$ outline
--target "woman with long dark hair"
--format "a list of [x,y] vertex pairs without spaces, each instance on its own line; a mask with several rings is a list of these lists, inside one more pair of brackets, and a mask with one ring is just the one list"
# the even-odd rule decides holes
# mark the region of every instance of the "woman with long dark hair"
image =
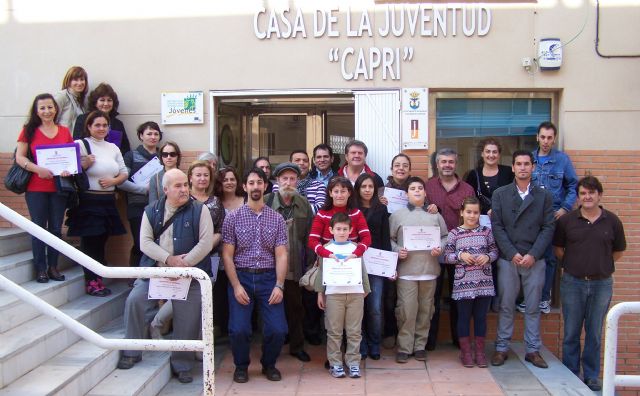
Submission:
[[[32,173],[26,190],[25,198],[32,222],[42,227],[57,237],[61,237],[61,228],[66,207],[66,197],[58,193],[54,181],[53,172],[37,164],[36,147],[69,143],[73,142],[69,129],[56,123],[59,110],[58,106],[51,94],[45,93],[35,97],[31,106],[28,119],[19,135],[16,152],[16,162],[26,170]],[[36,271],[36,280],[40,283],[46,283],[50,279],[61,281],[65,280],[64,275],[60,274],[57,268],[59,253],[53,248],[36,238],[32,237],[33,260]],[[29,149],[34,163],[26,156]],[[68,176],[67,172],[63,172],[62,176]]]
[[220,199],[225,210],[225,214],[238,208],[244,204],[245,200],[245,194],[237,172],[233,167],[228,166],[219,170],[215,179],[214,188],[214,195]]
[[[105,140],[109,127],[109,118],[106,113],[99,111],[93,111],[86,118],[83,139],[78,141],[83,159],[83,165],[89,180],[89,190],[79,193],[79,205],[71,213],[68,220],[69,229],[68,236],[81,236],[80,250],[101,264],[106,265],[105,254],[105,249],[108,238],[114,235],[121,235],[126,233],[116,207],[115,192],[115,187],[127,180],[128,174],[121,152],[117,146]],[[104,286],[101,277],[84,267],[87,294],[94,296],[107,296],[112,292]]]
[[[389,214],[385,205],[383,205],[378,196],[378,188],[373,177],[365,172],[357,178],[354,188],[354,192],[357,205],[364,215],[371,234],[371,247],[377,249],[391,251],[389,220]],[[363,331],[360,349],[361,355],[364,359],[367,355],[374,360],[380,360],[380,347],[383,327],[382,300],[386,277],[368,274],[371,291],[365,299],[365,310],[363,320]]]

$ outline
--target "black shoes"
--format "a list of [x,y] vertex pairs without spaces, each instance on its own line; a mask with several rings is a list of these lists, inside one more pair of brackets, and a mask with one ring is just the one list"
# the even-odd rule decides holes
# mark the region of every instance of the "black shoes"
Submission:
[[602,389],[602,387],[599,382],[598,379],[592,378],[588,379],[585,379],[585,383],[591,390],[595,392],[603,390]]
[[51,268],[51,266],[48,270],[47,274],[49,279],[56,281],[63,281],[66,279],[65,276],[60,273],[57,268]]
[[273,367],[263,367],[262,370],[262,374],[264,374],[269,381],[279,381],[282,379],[280,371],[277,368]]
[[188,371],[181,371],[177,373],[176,374],[179,382],[184,384],[185,383],[191,383],[193,380],[193,378],[190,372]]
[[38,283],[47,283],[49,280],[46,271],[38,271],[37,275],[36,280]]
[[131,357],[125,356],[121,356],[121,357],[117,365],[118,370],[119,369],[130,369],[137,363],[141,361],[141,356]]
[[303,350],[298,352],[292,353],[289,354],[294,357],[303,362],[307,362],[311,361],[311,359],[307,352],[306,352]]
[[236,368],[233,375],[233,381],[237,383],[244,383],[248,382],[249,378],[247,369],[237,368]]

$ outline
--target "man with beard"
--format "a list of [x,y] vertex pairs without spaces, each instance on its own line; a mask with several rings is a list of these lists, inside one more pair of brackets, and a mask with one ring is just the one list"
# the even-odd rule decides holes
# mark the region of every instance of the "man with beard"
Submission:
[[[180,267],[197,267],[208,272],[210,268],[209,254],[213,245],[213,225],[209,210],[203,210],[203,204],[189,198],[189,190],[187,177],[181,170],[173,169],[165,173],[162,180],[165,197],[147,206],[143,214],[140,237],[143,256],[139,266]],[[180,340],[197,339],[200,327],[201,309],[201,293],[199,283],[192,281],[190,285],[186,300],[174,300],[167,302],[174,306],[173,337]],[[149,279],[137,279],[125,303],[125,339],[142,339],[148,324],[146,320],[148,314],[156,305],[156,300],[148,299]],[[194,364],[194,352],[171,352],[171,367],[181,383],[192,382],[191,370]],[[118,369],[129,369],[141,360],[142,351],[124,350],[118,364]]]
[[[426,182],[427,203],[436,205],[446,224],[449,232],[459,225],[461,205],[465,198],[475,196],[475,192],[471,186],[457,176],[456,171],[458,153],[450,148],[442,148],[436,152],[436,168],[434,172],[435,176]],[[437,280],[435,296],[435,308],[430,327],[427,350],[434,350],[436,345],[439,324],[440,308],[440,299],[443,289],[444,269],[446,269],[449,297],[452,289],[455,268],[451,265],[446,265],[440,255],[441,273]],[[451,299],[449,315],[452,341],[454,345],[458,346],[457,323],[457,309],[455,301]]]
[[[290,155],[290,162],[296,165],[299,169],[299,173],[297,180],[296,188],[299,194],[306,199],[311,206],[314,215],[324,204],[326,195],[326,186],[321,182],[309,177],[310,163],[308,155],[305,150],[294,150]],[[273,193],[277,192],[279,188],[279,184],[275,184],[272,191]],[[274,170],[274,174],[277,182],[277,175]]]
[[310,361],[310,357],[304,350],[303,320],[305,313],[302,303],[301,289],[299,285],[299,280],[306,271],[307,267],[312,264],[315,255],[306,246],[313,216],[308,200],[299,194],[297,187],[298,178],[301,172],[299,167],[295,164],[288,162],[277,166],[274,171],[277,182],[278,190],[274,188],[274,192],[265,196],[266,205],[282,215],[287,225],[288,231],[288,269],[285,281],[284,303],[289,333],[289,353],[301,361],[306,362]]
[[283,303],[284,283],[288,268],[287,259],[287,228],[283,217],[265,204],[263,198],[267,177],[261,169],[253,168],[246,173],[243,182],[243,187],[248,196],[247,203],[226,216],[222,230],[222,257],[226,273],[229,280],[229,335],[235,367],[233,381],[243,384],[249,380],[248,369],[250,362],[250,349],[252,330],[252,315],[255,305],[259,306],[263,323],[262,372],[270,381],[281,381],[281,373],[275,366],[287,332],[287,325]]

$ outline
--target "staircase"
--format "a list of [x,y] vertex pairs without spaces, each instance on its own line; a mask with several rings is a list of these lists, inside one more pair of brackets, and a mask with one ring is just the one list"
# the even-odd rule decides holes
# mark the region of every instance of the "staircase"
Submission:
[[[144,352],[142,361],[130,370],[115,370],[119,355],[118,351],[105,350],[83,340],[53,319],[42,315],[36,310],[5,291],[0,289],[0,395],[157,395],[171,379],[168,352]],[[44,284],[36,283],[32,260],[30,235],[19,229],[0,229],[0,273],[50,304],[106,337],[113,338],[122,338],[124,334],[123,313],[125,300],[130,289],[124,281],[111,282],[109,286],[113,293],[107,297],[93,297],[85,294],[82,268],[61,255],[59,268],[66,278],[63,282],[50,281]]]

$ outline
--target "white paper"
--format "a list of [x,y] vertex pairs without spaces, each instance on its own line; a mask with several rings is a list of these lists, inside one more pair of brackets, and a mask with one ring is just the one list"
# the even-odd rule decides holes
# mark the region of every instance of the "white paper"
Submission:
[[364,261],[368,274],[386,277],[391,277],[395,275],[398,258],[398,253],[372,248],[368,248],[365,252],[362,258]]
[[132,176],[133,183],[139,186],[148,186],[151,178],[157,173],[163,169],[163,166],[160,162],[159,157],[154,157]]
[[489,216],[487,215],[480,215],[479,223],[481,226],[485,226],[489,228],[491,228],[491,221]]
[[404,248],[410,251],[416,251],[431,250],[440,247],[441,238],[440,235],[440,228],[437,226],[403,226],[403,242]]
[[211,271],[212,275],[210,278],[213,283],[215,283],[217,279],[218,271],[220,264],[220,257],[218,256],[212,256],[210,257]]
[[191,281],[191,278],[179,278],[175,280],[168,278],[150,278],[149,284],[148,299],[184,300],[186,300]]
[[45,146],[41,148],[36,148],[37,164],[51,171],[55,176],[59,176],[63,171],[67,171],[71,174],[78,174],[78,151],[75,144],[70,144],[69,147],[52,147],[48,148]]
[[328,286],[351,286],[362,285],[362,262],[360,258],[353,258],[345,261],[328,258],[324,258],[322,262],[322,277],[323,285]]
[[398,210],[407,207],[408,199],[407,193],[405,191],[393,188],[385,187],[384,189],[383,196],[387,198],[388,202],[387,209],[389,213],[393,213]]

